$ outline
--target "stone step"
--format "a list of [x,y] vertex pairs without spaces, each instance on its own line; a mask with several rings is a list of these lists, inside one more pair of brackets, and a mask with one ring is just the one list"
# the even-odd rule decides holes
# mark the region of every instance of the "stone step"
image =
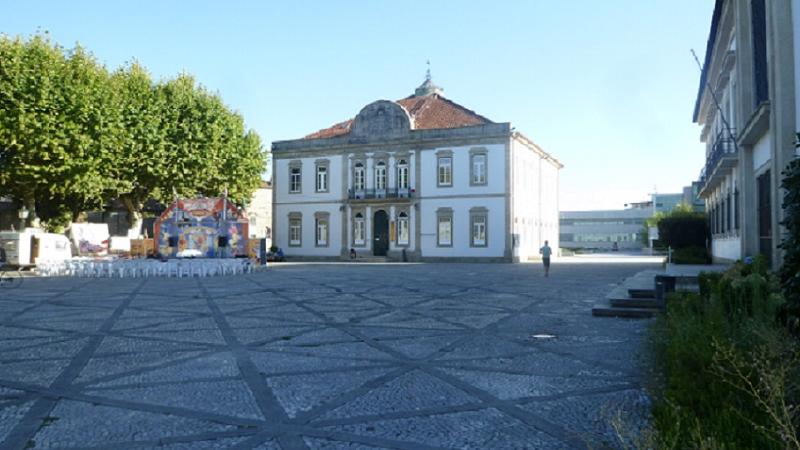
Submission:
[[610,304],[612,307],[635,308],[658,308],[658,304],[655,298],[619,298],[609,299]]
[[629,297],[634,298],[655,298],[655,288],[630,288],[627,290]]
[[351,261],[355,262],[364,263],[383,263],[390,262],[390,261],[387,257],[371,256],[359,256],[359,257]]
[[653,318],[660,310],[656,308],[644,308],[622,307],[616,307],[608,305],[595,305],[592,309],[593,316],[604,317],[640,318]]

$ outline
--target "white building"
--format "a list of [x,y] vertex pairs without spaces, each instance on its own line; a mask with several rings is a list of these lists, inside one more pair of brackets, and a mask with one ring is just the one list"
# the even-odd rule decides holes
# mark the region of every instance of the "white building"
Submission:
[[429,76],[413,95],[395,102],[380,100],[365,106],[355,118],[296,140],[274,142],[272,146],[274,166],[274,243],[290,257],[347,259],[352,248],[361,256],[385,256],[391,259],[517,261],[536,257],[544,240],[549,240],[551,247],[558,248],[558,172],[562,165],[507,123],[496,123],[443,97]]
[[779,246],[783,232],[780,224],[783,219],[781,173],[795,156],[795,133],[800,127],[796,92],[800,85],[800,33],[800,0],[717,0],[712,18],[702,75],[694,112],[694,121],[702,127],[701,140],[706,143],[706,163],[701,174],[699,195],[705,200],[712,236],[712,254],[715,261],[733,261],[749,255],[763,254],[776,268],[783,258]]
[[272,203],[273,199],[271,182],[261,181],[259,188],[253,194],[250,201],[245,208],[249,221],[249,233],[251,238],[264,238],[268,239],[268,244],[271,244],[272,232]]

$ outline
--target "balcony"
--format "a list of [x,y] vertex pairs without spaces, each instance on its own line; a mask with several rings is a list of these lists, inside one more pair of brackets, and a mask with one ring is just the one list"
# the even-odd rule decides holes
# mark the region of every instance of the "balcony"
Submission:
[[370,189],[356,190],[352,189],[348,190],[348,197],[351,202],[380,202],[384,201],[391,202],[397,202],[410,201],[415,195],[415,188],[409,188],[402,189],[398,188],[388,188],[386,189]]
[[734,132],[723,131],[717,134],[707,159],[704,167],[701,171],[699,178],[700,185],[699,196],[702,198],[709,196],[718,185],[724,180],[725,176],[729,175],[738,162],[738,156]]

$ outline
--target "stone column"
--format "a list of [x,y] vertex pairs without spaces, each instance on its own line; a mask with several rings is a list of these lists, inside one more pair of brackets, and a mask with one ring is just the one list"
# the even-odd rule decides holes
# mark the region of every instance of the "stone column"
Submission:
[[372,253],[373,246],[372,242],[373,238],[373,227],[372,206],[366,206],[365,211],[365,242],[366,246],[365,250]]
[[369,190],[375,188],[374,159],[372,153],[365,155],[366,162],[365,160],[365,189]]
[[396,160],[394,154],[390,154],[387,163],[387,191],[396,190],[398,186],[397,183],[397,172]]
[[397,250],[396,241],[396,237],[398,232],[397,228],[396,213],[396,209],[395,205],[390,205],[389,212],[389,228],[391,232],[392,227],[392,223],[394,223],[395,234],[394,239],[390,232],[389,239],[390,239],[389,246],[389,250]]

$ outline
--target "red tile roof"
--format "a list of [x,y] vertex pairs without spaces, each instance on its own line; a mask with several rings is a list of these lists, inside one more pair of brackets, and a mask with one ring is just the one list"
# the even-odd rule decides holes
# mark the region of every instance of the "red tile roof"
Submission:
[[[411,116],[415,129],[430,129],[455,128],[492,123],[492,121],[460,105],[437,94],[425,96],[412,96],[396,101],[408,111]],[[353,118],[305,136],[304,139],[310,139],[329,138],[349,134],[353,123]]]

